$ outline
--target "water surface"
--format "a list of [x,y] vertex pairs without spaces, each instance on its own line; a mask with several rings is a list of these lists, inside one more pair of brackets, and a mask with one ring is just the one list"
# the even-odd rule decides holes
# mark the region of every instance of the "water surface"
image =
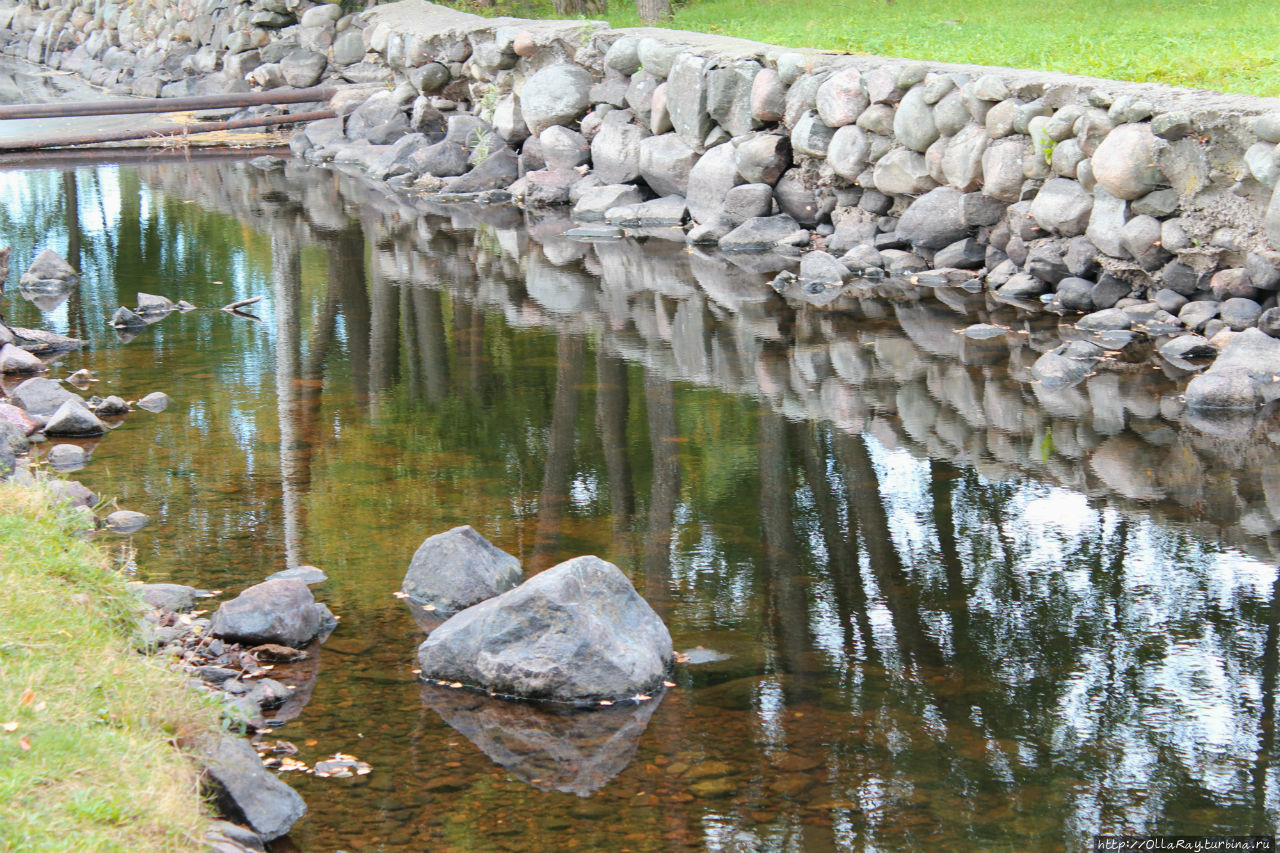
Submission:
[[[290,775],[312,810],[278,850],[1077,850],[1093,833],[1272,834],[1280,805],[1272,762],[1280,621],[1275,567],[1280,491],[1272,418],[1194,423],[1180,409],[1177,372],[1116,363],[1078,388],[1052,393],[1029,382],[1030,362],[1059,339],[1054,317],[1028,317],[961,291],[866,290],[827,307],[789,306],[768,288],[769,271],[658,239],[592,245],[562,239],[560,221],[396,198],[339,172],[200,161],[0,173],[3,230],[14,246],[14,281],[39,249],[55,247],[85,274],[67,300],[38,307],[9,287],[4,309],[12,321],[87,337],[93,344],[58,367],[96,371],[95,394],[167,391],[175,401],[162,415],[137,413],[97,443],[82,480],[154,520],[142,533],[106,543],[144,578],[236,591],[287,565],[318,564],[331,576],[316,592],[343,620],[319,655],[309,699],[275,735],[297,744],[309,762],[341,750],[373,764],[371,775],[346,781]],[[422,615],[392,596],[423,537],[468,522],[535,572],[586,552],[617,562],[669,624],[678,649],[692,652],[665,694],[651,702],[578,716],[539,711],[421,684],[412,671]],[[104,320],[141,290],[201,305],[121,342]],[[996,344],[970,343],[956,332],[979,319],[1008,327]],[[212,309],[260,294],[256,322]]]

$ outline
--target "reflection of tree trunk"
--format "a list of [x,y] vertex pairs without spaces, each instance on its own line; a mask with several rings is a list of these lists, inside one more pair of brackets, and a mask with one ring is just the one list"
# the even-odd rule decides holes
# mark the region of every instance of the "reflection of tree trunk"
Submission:
[[802,578],[803,568],[795,539],[792,501],[791,470],[784,417],[775,412],[762,408],[759,417],[759,458],[761,527],[763,535],[767,622],[775,641],[779,670],[791,676],[782,686],[790,707],[815,701],[816,696],[806,676],[812,668],[808,661],[814,648],[809,628],[809,604]]
[[427,400],[433,402],[442,399],[447,391],[448,375],[449,371],[446,336],[442,310],[440,292],[416,286],[412,291],[418,350]]
[[646,371],[645,378],[646,406],[653,467],[646,534],[644,539],[645,597],[659,614],[665,617],[669,611],[670,550],[675,509],[678,503],[681,484],[679,461],[679,431],[675,413],[674,387],[671,382]]
[[330,282],[326,288],[326,298],[320,314],[315,321],[310,335],[307,355],[303,367],[298,391],[297,446],[298,461],[297,480],[299,491],[305,491],[310,487],[312,461],[314,449],[321,441],[319,435],[321,406],[323,397],[324,367],[333,341],[339,306],[339,299],[336,287]]
[[455,381],[462,382],[464,378],[462,366],[466,365],[465,388],[477,394],[483,381],[483,343],[484,317],[482,312],[463,300],[455,297],[453,301],[454,311],[454,345],[456,360],[459,369],[455,374]]
[[296,423],[298,415],[297,390],[301,363],[299,300],[300,266],[299,248],[295,237],[282,227],[271,238],[273,273],[273,310],[276,328],[276,387],[285,553],[287,567],[299,565],[301,548],[300,531],[301,527]]
[[371,350],[370,375],[370,396],[375,395],[394,386],[398,375],[400,334],[399,311],[399,288],[379,276],[370,284],[371,298],[370,344]]
[[1280,574],[1273,584],[1272,598],[1268,610],[1267,629],[1261,661],[1261,679],[1262,707],[1259,722],[1259,744],[1253,771],[1255,819],[1260,823],[1253,828],[1256,833],[1269,832],[1261,824],[1267,813],[1267,803],[1268,773],[1275,744],[1277,674],[1280,669]]
[[952,500],[955,482],[960,472],[953,466],[944,460],[930,459],[931,491],[934,525],[938,536],[940,557],[947,581],[948,593],[948,605],[953,631],[953,646],[957,657],[965,656],[970,649],[968,592],[956,539]]
[[804,425],[796,428],[795,433],[801,450],[806,481],[813,496],[829,558],[829,565],[835,608],[839,617],[846,651],[851,657],[856,654],[857,644],[853,633],[855,622],[858,627],[858,636],[864,649],[864,660],[874,660],[875,648],[867,613],[867,600],[860,573],[855,519],[851,508],[846,508],[846,518],[842,526],[840,500],[848,491],[842,487],[834,492],[826,474],[826,458],[821,445],[822,434],[814,426]]
[[354,390],[359,397],[367,397],[369,393],[369,339],[370,319],[369,298],[366,287],[363,234],[357,226],[338,233],[333,237],[329,248],[328,269],[330,284],[336,286],[342,302]]
[[556,386],[547,452],[545,461],[531,569],[535,573],[550,566],[555,560],[569,491],[575,442],[575,430],[584,365],[585,347],[582,338],[562,331],[558,337]]
[[879,490],[879,482],[864,439],[841,435],[836,443],[837,455],[851,482],[850,487],[853,507],[862,532],[872,571],[892,617],[898,642],[904,654],[922,666],[937,669],[943,665],[942,652],[937,643],[928,636],[920,610],[919,597],[914,584],[907,576],[901,558],[893,541],[888,519]]
[[78,189],[74,169],[61,172],[61,181],[64,200],[65,221],[68,232],[68,242],[66,260],[79,272],[83,272],[82,243],[82,234],[79,215],[79,208]]
[[606,353],[603,346],[598,346],[596,353],[597,382],[596,401],[597,405],[596,420],[603,448],[609,485],[613,533],[616,539],[624,533],[634,512],[634,493],[627,440],[627,427],[629,400],[627,366],[624,360]]

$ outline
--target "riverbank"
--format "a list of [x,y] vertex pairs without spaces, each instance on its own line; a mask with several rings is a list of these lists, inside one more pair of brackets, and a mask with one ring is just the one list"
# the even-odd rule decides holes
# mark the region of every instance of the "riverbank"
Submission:
[[105,554],[82,537],[85,515],[50,503],[51,494],[39,484],[0,483],[0,704],[0,765],[5,768],[0,786],[0,850],[124,850],[187,851],[199,847],[214,818],[200,793],[200,770],[185,749],[197,740],[221,730],[216,703],[184,687],[184,678],[159,659],[138,655],[132,641],[139,602],[123,575],[111,567]]

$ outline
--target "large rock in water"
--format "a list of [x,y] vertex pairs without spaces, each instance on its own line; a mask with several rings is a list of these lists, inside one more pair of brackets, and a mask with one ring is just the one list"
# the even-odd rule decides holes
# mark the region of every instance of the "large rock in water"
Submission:
[[481,686],[493,692],[529,698],[582,702],[625,698],[658,688],[674,656],[671,638],[665,625],[616,566],[591,555],[563,562],[510,591],[461,612],[435,630],[419,648],[418,657],[423,676]]
[[50,249],[46,249],[35,258],[27,272],[20,279],[20,286],[28,286],[54,282],[60,282],[67,283],[76,281],[79,277],[75,270],[57,253]]
[[427,538],[415,552],[402,584],[402,591],[417,600],[434,605],[438,611],[447,614],[463,610],[514,588],[524,579],[521,564],[517,558],[499,549],[467,524]]
[[212,742],[202,745],[198,752],[213,785],[220,810],[234,818],[240,818],[264,840],[270,841],[287,834],[292,826],[308,809],[298,793],[263,767],[261,760],[249,742],[239,737],[223,735]]
[[316,603],[308,585],[295,577],[265,581],[242,591],[239,596],[222,604],[211,619],[208,632],[214,636],[250,645],[276,643],[296,648],[310,643],[321,631],[327,609]]

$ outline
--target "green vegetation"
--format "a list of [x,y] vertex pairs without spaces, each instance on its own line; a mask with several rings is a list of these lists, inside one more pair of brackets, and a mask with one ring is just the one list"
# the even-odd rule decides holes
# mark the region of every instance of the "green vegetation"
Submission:
[[137,600],[122,576],[110,567],[103,552],[77,535],[75,513],[51,506],[44,488],[0,483],[0,851],[173,851],[198,849],[209,818],[198,790],[198,770],[174,748],[219,726],[216,711],[161,662],[135,653],[129,641]]
[[[671,27],[734,36],[782,45],[938,61],[1010,66],[1270,96],[1280,95],[1280,50],[1273,35],[1280,29],[1280,5],[1267,0],[1082,0],[1078,2],[1030,4],[1011,0],[847,0],[838,4],[818,0],[696,0],[677,6]],[[519,2],[507,6],[471,9],[478,12],[554,16],[549,3]],[[614,2],[607,17],[613,26],[639,26],[634,3]]]

